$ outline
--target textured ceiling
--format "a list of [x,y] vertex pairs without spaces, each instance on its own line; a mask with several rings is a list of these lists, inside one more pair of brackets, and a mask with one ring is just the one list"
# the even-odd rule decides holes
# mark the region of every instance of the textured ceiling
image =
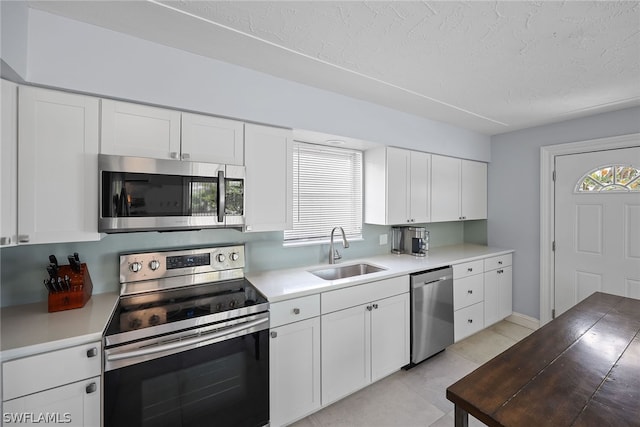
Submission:
[[487,134],[495,134],[640,104],[640,2],[578,1],[556,2],[415,2],[308,1],[304,2],[268,1],[183,1],[60,2],[56,1],[28,2],[34,7],[202,55],[379,104],[420,116],[442,121]]

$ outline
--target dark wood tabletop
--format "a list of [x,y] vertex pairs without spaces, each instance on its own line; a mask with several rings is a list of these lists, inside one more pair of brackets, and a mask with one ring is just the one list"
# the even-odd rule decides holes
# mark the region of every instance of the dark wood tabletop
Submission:
[[456,427],[466,427],[469,413],[489,426],[521,427],[536,426],[640,426],[640,300],[601,293],[595,293],[577,305],[454,384],[447,389],[447,398],[455,404]]

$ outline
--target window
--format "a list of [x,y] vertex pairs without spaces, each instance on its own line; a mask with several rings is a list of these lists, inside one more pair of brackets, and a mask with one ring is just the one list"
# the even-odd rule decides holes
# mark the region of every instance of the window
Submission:
[[284,238],[287,243],[328,239],[333,228],[341,225],[349,239],[362,238],[362,151],[330,147],[306,143],[295,142],[293,149],[293,229],[285,231]]
[[575,191],[579,193],[609,192],[640,192],[640,170],[632,166],[622,165],[605,165],[592,170],[585,174],[578,182],[576,186]]

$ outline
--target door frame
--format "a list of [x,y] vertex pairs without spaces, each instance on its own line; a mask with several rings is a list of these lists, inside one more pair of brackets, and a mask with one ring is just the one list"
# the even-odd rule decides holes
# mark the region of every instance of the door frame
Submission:
[[552,246],[554,240],[555,220],[555,188],[553,174],[555,170],[555,156],[616,149],[628,148],[640,145],[640,133],[633,133],[624,135],[546,146],[541,146],[540,156],[540,327],[552,320],[552,310],[554,306],[555,267],[554,260],[554,253]]

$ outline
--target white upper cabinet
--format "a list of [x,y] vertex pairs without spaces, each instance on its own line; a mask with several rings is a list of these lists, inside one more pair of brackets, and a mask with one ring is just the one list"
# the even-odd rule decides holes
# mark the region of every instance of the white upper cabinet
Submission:
[[431,154],[390,147],[384,147],[365,151],[365,223],[390,225],[399,224],[421,223],[430,222],[430,178]]
[[17,125],[17,85],[1,79],[1,124],[0,162],[1,167],[0,174],[0,247],[11,246],[17,244]]
[[487,163],[459,159],[445,156],[433,155],[431,167],[431,222],[482,219],[487,219]]
[[164,159],[188,160],[208,163],[244,165],[243,123],[238,121],[197,114],[185,113],[173,110],[104,99],[101,102],[102,107],[101,142],[101,153],[106,154]]
[[465,160],[461,160],[461,213],[464,220],[487,219],[487,163]]
[[243,141],[244,127],[243,122],[196,114],[182,113],[182,125],[181,158],[185,160],[191,160],[201,162],[238,165],[244,165],[244,145]]
[[292,201],[293,197],[292,134],[291,130],[251,124],[245,124],[245,166],[246,170],[245,191],[245,231],[272,231],[283,230],[292,228],[293,220],[293,212]]
[[18,243],[46,243],[97,240],[101,237],[97,231],[98,205],[97,201],[98,173],[99,100],[92,97],[30,87],[21,86],[19,90],[18,131]]
[[101,143],[100,152],[104,154],[154,158],[161,159],[178,159],[180,155],[180,129],[181,113],[177,111],[117,101],[102,99],[101,104],[102,113],[101,132]]

